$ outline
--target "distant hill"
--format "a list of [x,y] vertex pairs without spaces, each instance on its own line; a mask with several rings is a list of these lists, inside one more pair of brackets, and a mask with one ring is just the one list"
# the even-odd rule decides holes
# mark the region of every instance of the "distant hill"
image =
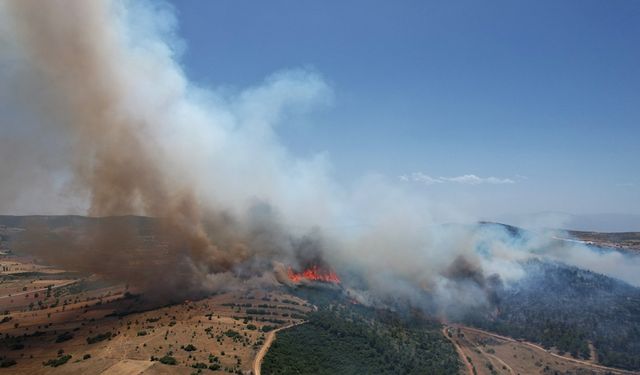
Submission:
[[552,228],[556,228],[576,231],[597,232],[640,232],[640,215],[634,214],[620,214],[612,213],[590,214],[583,214],[577,215],[558,212],[542,212],[531,214],[503,215],[497,217],[492,221],[497,221],[529,229]]
[[8,249],[16,250],[10,243],[14,241],[24,229],[44,229],[45,231],[56,232],[62,230],[66,231],[69,230],[75,233],[89,233],[98,229],[121,230],[125,228],[140,236],[145,236],[157,234],[158,230],[157,226],[158,220],[150,217],[136,216],[92,217],[74,215],[28,215],[24,216],[8,215],[0,215],[0,250],[4,251]]
[[[594,345],[600,364],[640,371],[640,289],[610,277],[564,264],[533,259],[521,263],[526,276],[509,284],[496,283],[491,285],[493,303],[473,309],[457,320],[470,325],[534,342],[580,358],[589,358],[591,354],[589,344]],[[336,311],[328,310],[326,315],[318,314],[317,320],[281,336],[274,346],[274,352],[265,360],[270,364],[288,363],[290,354],[296,354],[293,350],[300,347],[300,342],[310,342],[308,337],[322,331],[325,335],[321,345],[310,346],[303,353],[309,361],[314,361],[315,350],[322,350],[322,345],[329,348],[321,353],[329,358],[336,353],[350,360],[352,355],[366,356],[380,350],[389,358],[401,358],[395,351],[387,351],[388,345],[378,345],[390,342],[396,325],[389,324],[373,330],[360,319],[336,315]],[[97,218],[78,216],[0,216],[0,228],[24,228],[32,225],[45,226],[52,230],[67,228],[80,231],[104,224],[132,225],[142,233],[141,227],[153,230],[156,219],[147,217],[131,216]],[[431,361],[432,368],[447,364],[453,356],[451,348],[436,340],[429,339],[429,332],[413,331],[416,335],[408,343],[410,349],[425,352],[419,359]],[[613,233],[569,232],[574,236],[571,240],[588,238],[603,241],[633,241],[637,233]],[[498,226],[514,237],[526,234],[527,230],[515,226],[492,222],[481,222],[473,228],[480,230]],[[353,336],[353,331],[360,334],[339,350],[334,346],[344,332]],[[411,356],[405,356],[399,364],[403,374],[412,365]],[[346,312],[351,314],[356,307],[346,304]],[[133,252],[146,259],[148,254]],[[366,351],[358,354],[357,349],[365,347]],[[277,352],[280,359],[272,357]]]
[[604,247],[616,248],[640,251],[640,232],[623,232],[605,233],[595,232],[573,231],[568,231],[567,233],[574,238],[589,244]]
[[129,215],[125,216],[93,217],[74,215],[28,215],[24,216],[10,215],[0,215],[0,227],[4,226],[8,228],[26,228],[32,226],[44,226],[51,230],[66,228],[81,229],[103,224],[114,224],[114,223],[131,225],[139,229],[141,229],[154,223],[156,219],[149,217]]

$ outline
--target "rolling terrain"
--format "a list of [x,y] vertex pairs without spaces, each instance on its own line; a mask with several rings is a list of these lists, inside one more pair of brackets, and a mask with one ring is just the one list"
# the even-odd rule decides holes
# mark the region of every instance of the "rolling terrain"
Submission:
[[26,259],[5,256],[0,261],[5,269],[0,275],[0,299],[4,311],[0,318],[0,366],[15,374],[62,373],[107,374],[146,373],[189,373],[205,369],[209,372],[244,373],[250,371],[255,355],[262,347],[269,332],[280,327],[298,323],[311,308],[307,302],[281,291],[247,290],[217,294],[202,299],[163,306],[153,306],[124,286],[107,284],[91,278],[71,278],[66,272],[37,266]]
[[[37,217],[0,217],[0,363],[0,372],[21,374],[70,373],[97,374],[170,374],[216,373],[261,374],[397,374],[638,374],[640,353],[640,290],[616,279],[556,262],[533,260],[522,263],[528,275],[514,284],[496,286],[494,305],[476,309],[454,319],[446,319],[398,301],[368,306],[354,299],[335,273],[319,274],[317,267],[301,273],[289,273],[289,277],[297,282],[258,288],[248,285],[223,292],[202,295],[192,300],[170,301],[160,304],[136,287],[69,269],[56,268],[33,256],[14,251],[12,242],[30,226],[46,227],[50,232],[69,231],[80,233],[107,220],[135,227],[143,239],[141,254],[148,254],[159,246],[153,238],[154,219],[131,217],[101,219],[41,216]],[[522,234],[520,228],[508,227],[508,232],[515,236]],[[319,281],[296,283],[305,277],[316,277]]]

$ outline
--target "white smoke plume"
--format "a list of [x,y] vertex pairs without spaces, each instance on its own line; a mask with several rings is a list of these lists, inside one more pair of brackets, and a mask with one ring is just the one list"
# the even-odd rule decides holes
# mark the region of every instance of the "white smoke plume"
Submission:
[[[161,255],[171,261],[158,264],[130,256],[137,245],[135,233],[118,225],[73,241],[63,234],[54,241],[45,234],[34,235],[27,243],[31,250],[58,263],[151,288],[162,283],[162,290],[205,291],[227,288],[238,280],[275,283],[274,265],[300,263],[307,253],[318,254],[335,269],[360,275],[360,282],[376,296],[404,298],[419,305],[428,291],[441,306],[486,303],[490,296],[485,292],[496,274],[504,283],[523,276],[518,262],[529,257],[560,253],[531,239],[514,241],[503,229],[436,225],[430,213],[438,207],[400,183],[377,176],[365,177],[351,188],[340,187],[331,177],[331,164],[325,153],[302,159],[291,154],[278,139],[277,126],[290,114],[330,105],[332,90],[317,72],[302,69],[277,72],[258,85],[231,94],[197,85],[187,78],[179,62],[183,44],[176,35],[177,21],[170,5],[154,2],[56,0],[11,0],[0,2],[0,182],[0,210],[15,213],[79,213],[93,216],[144,215],[161,219]],[[630,274],[626,281],[640,282]],[[584,266],[585,258],[574,260]]]

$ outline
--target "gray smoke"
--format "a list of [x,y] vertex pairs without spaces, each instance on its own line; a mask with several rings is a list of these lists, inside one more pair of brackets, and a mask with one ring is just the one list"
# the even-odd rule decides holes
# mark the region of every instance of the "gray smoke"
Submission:
[[[2,137],[0,141],[0,209],[17,213],[80,213],[98,217],[136,214],[158,218],[152,237],[144,239],[137,230],[117,224],[103,225],[83,232],[61,231],[52,234],[45,228],[32,228],[21,247],[55,263],[175,296],[234,287],[238,283],[274,283],[283,279],[284,266],[302,267],[309,262],[323,262],[338,271],[359,275],[352,290],[366,300],[401,298],[420,306],[428,294],[443,309],[492,303],[492,288],[523,276],[519,262],[530,257],[567,255],[567,244],[560,251],[549,236],[515,239],[501,227],[439,226],[429,213],[441,207],[381,176],[367,176],[348,189],[333,182],[328,156],[321,154],[306,158],[293,157],[278,139],[276,126],[292,113],[305,112],[332,102],[331,89],[315,71],[295,70],[276,73],[257,86],[231,93],[199,87],[187,79],[178,61],[184,44],[176,37],[176,18],[168,4],[153,2],[57,0],[10,0],[0,2],[0,101]],[[144,251],[150,242],[155,250],[152,257]]]

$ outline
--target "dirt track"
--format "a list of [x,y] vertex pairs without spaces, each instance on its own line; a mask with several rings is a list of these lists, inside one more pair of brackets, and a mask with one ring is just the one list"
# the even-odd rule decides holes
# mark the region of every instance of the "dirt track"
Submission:
[[268,350],[275,339],[275,334],[279,331],[293,327],[297,325],[303,324],[307,322],[300,322],[298,323],[292,324],[278,328],[269,332],[266,337],[265,341],[263,345],[256,355],[253,364],[253,375],[261,375],[261,364]]
[[[10,295],[4,295],[0,296],[0,299],[7,298],[14,298],[18,296],[37,293],[44,292],[45,292],[49,289],[47,287],[43,287],[43,288],[24,291],[16,293],[14,293]],[[78,280],[72,280],[70,281],[64,282],[59,284],[52,287],[51,286],[51,291],[67,286],[78,283]]]
[[570,357],[560,355],[553,353],[538,345],[529,342],[516,340],[512,338],[482,330],[465,326],[460,326],[460,328],[473,332],[493,337],[502,340],[510,342],[522,344],[534,349],[542,351],[554,357],[582,365],[588,367],[620,374],[639,374],[636,372],[608,367],[596,364],[590,361],[581,360]]
[[448,336],[447,331],[449,327],[445,326],[443,326],[442,330],[442,334],[453,344],[458,354],[465,366],[467,370],[467,374],[472,375],[473,375],[473,366],[469,363],[465,354],[463,350],[453,338]]

